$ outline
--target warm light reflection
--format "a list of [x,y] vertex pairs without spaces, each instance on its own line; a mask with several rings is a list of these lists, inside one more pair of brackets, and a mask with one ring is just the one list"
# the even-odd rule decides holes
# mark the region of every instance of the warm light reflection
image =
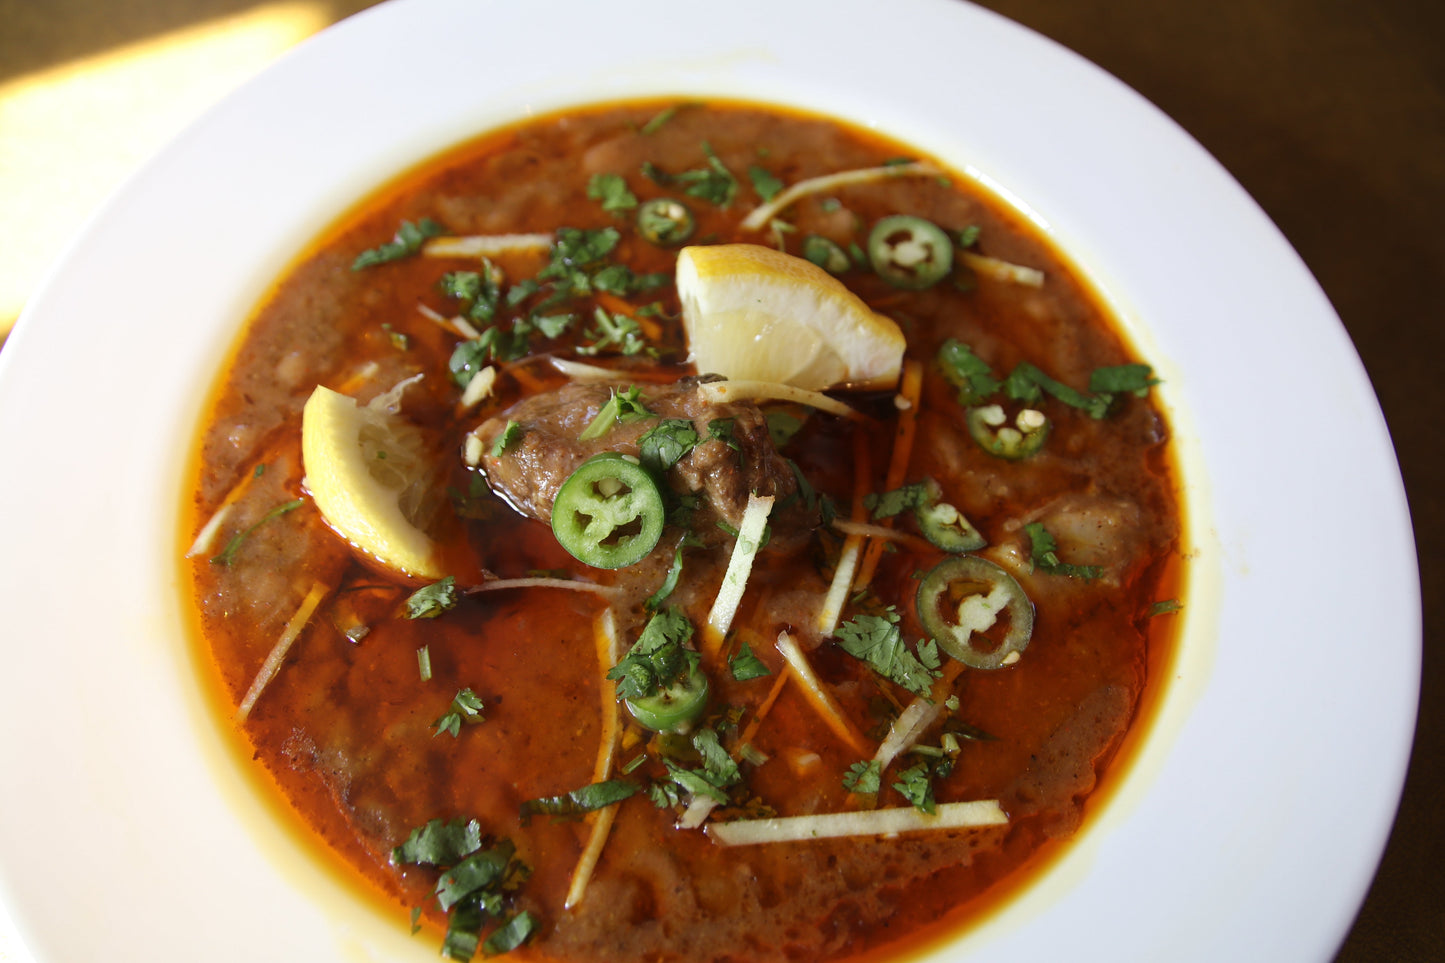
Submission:
[[275,59],[284,50],[327,25],[332,17],[325,3],[287,2],[264,5],[236,16],[212,21],[0,84],[0,125],[5,149],[0,150],[0,313],[0,341],[47,268],[92,211],[139,165],[210,105]]

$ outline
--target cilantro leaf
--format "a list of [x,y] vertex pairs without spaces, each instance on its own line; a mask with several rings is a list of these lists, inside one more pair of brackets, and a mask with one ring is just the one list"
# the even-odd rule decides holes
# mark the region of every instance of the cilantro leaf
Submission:
[[467,316],[472,320],[487,324],[493,321],[502,298],[502,276],[500,271],[490,260],[483,258],[483,271],[453,271],[443,275],[438,285],[444,294],[467,303]]
[[483,840],[480,825],[476,819],[465,821],[459,819],[450,822],[434,818],[423,826],[413,829],[406,840],[391,851],[391,862],[396,865],[418,865],[451,866],[482,847]]
[[1024,531],[1030,540],[1031,550],[1031,560],[1034,568],[1047,574],[1061,575],[1089,580],[1100,577],[1103,572],[1102,567],[1090,565],[1083,566],[1062,562],[1057,555],[1057,543],[1053,537],[1040,522],[1033,522],[1024,526]]
[[937,812],[932,781],[928,765],[924,762],[899,772],[898,780],[892,784],[915,808],[930,814]]
[[563,227],[558,229],[549,253],[549,264],[538,273],[537,277],[544,280],[565,278],[581,269],[605,258],[617,245],[622,235],[614,228],[610,227],[594,230],[587,230]]
[[881,781],[881,762],[877,760],[868,760],[853,763],[843,778],[842,785],[845,790],[862,794],[870,794],[879,792]]
[[1029,404],[1037,403],[1045,393],[1071,407],[1084,411],[1095,419],[1102,419],[1106,415],[1112,399],[1085,394],[1052,378],[1027,361],[1019,363],[1003,382],[1003,389],[1011,399]]
[[936,650],[931,651],[932,666],[927,665],[912,653],[903,642],[898,623],[899,617],[896,611],[890,608],[882,615],[861,614],[837,627],[836,637],[843,650],[865,662],[879,674],[917,695],[926,697],[930,694],[932,681],[939,674]]
[[637,207],[638,199],[628,188],[625,178],[615,173],[595,173],[589,180],[586,190],[588,198],[599,201],[603,210],[610,213],[625,211]]
[[645,610],[656,611],[664,600],[676,589],[683,569],[683,551],[688,546],[700,546],[703,542],[695,535],[688,531],[680,540],[675,550],[673,559],[661,585],[644,603]]
[[480,890],[494,887],[504,879],[510,862],[515,852],[513,844],[509,841],[503,840],[493,847],[473,853],[457,863],[440,877],[436,886],[436,893],[439,904],[443,910],[449,910],[457,903]]
[[994,377],[991,367],[976,355],[968,345],[951,338],[941,344],[937,357],[944,376],[959,392],[959,403],[966,405],[976,404],[998,390],[1002,383]]
[[1159,383],[1158,379],[1154,378],[1150,366],[1143,364],[1124,364],[1124,365],[1101,367],[1091,373],[1089,391],[1099,395],[1111,395],[1131,393],[1139,397],[1145,396],[1149,388]]
[[408,597],[405,603],[405,611],[407,619],[435,618],[456,606],[458,599],[454,576],[447,576],[439,581],[418,589]]
[[1146,616],[1151,618],[1160,615],[1174,613],[1182,610],[1183,606],[1177,599],[1168,599],[1154,602],[1147,611]]
[[749,645],[745,641],[738,654],[730,660],[729,664],[734,679],[739,682],[747,681],[771,675],[771,671],[751,650]]
[[528,911],[523,910],[506,921],[485,940],[482,947],[484,953],[489,956],[505,954],[525,943],[535,931],[537,924],[535,917]]
[[418,252],[427,239],[440,235],[444,230],[441,225],[429,218],[423,218],[419,222],[403,221],[392,240],[375,248],[364,251],[355,258],[351,266],[351,271],[359,271],[372,266],[402,259]]
[[641,390],[634,385],[622,391],[612,389],[609,399],[599,410],[592,420],[579,436],[580,441],[589,441],[602,437],[616,424],[623,424],[656,416],[642,405]]
[[641,785],[628,780],[616,779],[598,783],[594,783],[566,793],[524,801],[520,809],[523,826],[536,814],[544,814],[555,817],[576,817],[624,800],[641,791]]
[[749,178],[755,191],[764,202],[770,201],[784,189],[784,183],[769,171],[759,165],[751,165],[748,169]]
[[445,732],[457,738],[463,724],[475,724],[484,721],[483,711],[485,707],[482,699],[469,688],[462,688],[453,699],[449,711],[432,723],[435,729],[434,737]]
[[234,559],[245,539],[257,529],[267,522],[286,514],[302,506],[305,500],[301,497],[272,508],[255,523],[234,535],[219,554],[210,558],[210,563],[224,566],[228,566]]
[[670,469],[698,444],[700,439],[692,421],[685,419],[664,419],[637,439],[640,448],[639,459],[643,467],[659,475]]
[[742,779],[742,774],[737,764],[722,746],[715,730],[711,728],[704,728],[697,731],[692,740],[694,748],[699,752],[703,763],[702,774],[711,784],[720,788],[725,788],[738,784]]
[[494,458],[499,457],[510,447],[520,439],[523,433],[520,423],[514,420],[508,420],[502,431],[498,433],[489,451],[490,456]]
[[578,346],[577,353],[590,356],[596,355],[609,348],[614,349],[626,356],[636,355],[647,346],[639,324],[633,319],[621,314],[612,314],[599,306],[595,308],[593,316],[595,327],[585,333],[592,341],[592,345]]
[[648,161],[643,164],[643,174],[661,186],[681,185],[685,195],[709,202],[719,207],[729,207],[737,191],[737,181],[706,141],[702,146],[707,163],[701,168],[688,170],[675,174],[669,174]]
[[671,685],[690,671],[697,654],[683,647],[693,634],[693,625],[679,608],[669,607],[653,615],[626,656],[608,672],[607,678],[617,682],[617,695],[624,699],[640,699]]

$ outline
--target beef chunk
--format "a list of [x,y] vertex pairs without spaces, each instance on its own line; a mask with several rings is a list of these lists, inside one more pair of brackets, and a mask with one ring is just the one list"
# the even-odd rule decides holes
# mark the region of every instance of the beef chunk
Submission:
[[[638,439],[664,419],[689,419],[701,441],[667,473],[666,484],[679,495],[703,495],[699,509],[737,527],[750,493],[776,497],[773,525],[776,533],[781,504],[798,490],[791,467],[774,448],[763,413],[752,403],[712,404],[698,396],[699,378],[686,378],[672,385],[641,385],[641,404],[656,416],[613,425],[602,437],[583,442],[580,436],[615,392],[627,389],[627,384],[575,383],[529,397],[474,430],[485,452],[480,465],[491,488],[522,513],[544,522],[550,521],[552,505],[559,487],[581,463],[600,452],[613,451],[635,456],[640,452]],[[520,437],[499,454],[491,454],[492,444],[510,420],[520,424]],[[793,499],[785,514],[801,528],[814,523],[793,507],[801,499]]]

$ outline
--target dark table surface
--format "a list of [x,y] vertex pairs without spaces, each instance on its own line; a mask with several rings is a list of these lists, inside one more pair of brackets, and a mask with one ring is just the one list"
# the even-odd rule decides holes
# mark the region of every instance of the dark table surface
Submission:
[[[1073,49],[1122,79],[1173,117],[1227,167],[1288,237],[1320,282],[1348,329],[1375,387],[1395,442],[1411,506],[1420,561],[1425,625],[1422,698],[1415,748],[1398,819],[1373,886],[1337,959],[1342,962],[1445,960],[1445,824],[1438,801],[1445,796],[1445,668],[1441,656],[1445,563],[1445,525],[1440,494],[1445,485],[1445,449],[1435,435],[1445,411],[1445,378],[1436,371],[1445,349],[1438,285],[1445,274],[1445,5],[1435,0],[1243,0],[986,0],[985,5]],[[0,80],[35,72],[192,23],[261,6],[245,0],[0,0]],[[368,5],[364,0],[319,0],[315,5],[331,20]],[[1340,791],[1351,791],[1342,761]]]

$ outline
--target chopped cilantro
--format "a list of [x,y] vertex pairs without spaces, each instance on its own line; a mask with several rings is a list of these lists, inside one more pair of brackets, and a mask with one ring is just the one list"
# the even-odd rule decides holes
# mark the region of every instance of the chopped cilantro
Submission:
[[391,863],[397,864],[451,866],[482,847],[483,841],[480,825],[476,819],[465,821],[459,819],[450,822],[434,818],[423,826],[413,829],[405,842],[394,848],[391,854]]
[[642,135],[650,135],[655,133],[672,119],[681,108],[686,105],[679,104],[670,106],[660,111],[642,126],[639,131]]
[[920,763],[898,773],[898,780],[892,784],[915,808],[930,814],[937,812],[930,770],[927,763]]
[[500,270],[489,260],[484,258],[482,271],[455,271],[444,274],[439,283],[442,293],[467,304],[466,314],[471,320],[483,323],[491,323],[502,300],[502,276]]
[[1150,366],[1143,364],[1125,364],[1116,366],[1102,367],[1092,372],[1090,379],[1090,391],[1096,394],[1109,396],[1126,393],[1131,393],[1138,397],[1146,396],[1149,388],[1159,383],[1158,379],[1154,378]]
[[622,391],[612,390],[609,400],[600,408],[597,414],[579,436],[580,441],[589,441],[602,437],[616,424],[621,424],[653,417],[653,413],[644,407],[640,389],[634,385]]
[[932,680],[939,675],[939,662],[936,647],[920,645],[917,657],[905,646],[898,624],[899,614],[890,607],[881,615],[861,614],[837,627],[836,636],[843,650],[865,662],[880,675],[918,695],[927,697],[931,690]]
[[520,946],[530,938],[537,926],[536,919],[529,911],[523,910],[506,921],[485,940],[482,947],[484,953],[489,956],[505,954]]
[[448,366],[454,383],[464,389],[471,381],[489,363],[491,351],[488,344],[479,339],[468,339],[460,342],[456,345],[449,359]]
[[423,218],[419,222],[403,221],[392,240],[375,248],[364,251],[356,257],[351,266],[351,270],[357,271],[380,264],[402,259],[418,252],[426,240],[444,233],[441,225],[429,218]]
[[1088,565],[1083,566],[1062,562],[1057,555],[1057,543],[1053,537],[1040,522],[1033,522],[1024,526],[1024,531],[1030,540],[1031,548],[1031,559],[1034,569],[1049,574],[1080,578],[1091,580],[1102,575],[1103,569],[1099,566]]
[[1152,604],[1146,614],[1150,618],[1160,615],[1174,613],[1182,610],[1183,606],[1177,599],[1168,599],[1156,602]]
[[967,248],[971,247],[976,243],[981,232],[980,225],[974,224],[966,227],[958,231],[958,243],[961,248]]
[[292,511],[304,504],[304,498],[298,498],[272,508],[255,523],[234,535],[219,554],[210,558],[210,563],[225,566],[230,565],[234,560],[244,540],[263,524]]
[[663,581],[655,593],[644,602],[644,607],[649,611],[656,611],[662,603],[675,589],[679,581],[683,566],[683,550],[688,541],[686,537],[676,546],[673,559]]
[[716,154],[708,143],[704,141],[702,148],[707,161],[704,167],[673,174],[663,171],[650,162],[645,162],[642,169],[645,176],[662,186],[681,185],[686,195],[723,207],[729,206],[734,198],[737,190],[737,180]]
[[671,275],[659,272],[655,273],[637,274],[627,265],[615,263],[605,266],[592,275],[591,284],[596,290],[623,296],[631,295],[643,291],[653,290],[670,282]]
[[499,457],[510,447],[520,439],[523,433],[520,423],[514,420],[508,420],[502,431],[498,433],[489,451],[490,456],[494,458]]
[[959,390],[959,403],[966,405],[976,404],[997,391],[1001,384],[994,376],[990,366],[977,356],[968,345],[951,338],[942,343],[937,356],[945,378]]
[[681,610],[675,607],[669,607],[654,614],[626,656],[608,672],[607,678],[617,682],[617,695],[624,699],[640,699],[671,685],[691,671],[698,654],[685,648],[694,631],[692,624]]
[[751,650],[749,645],[745,641],[738,654],[730,660],[729,665],[734,679],[739,682],[747,681],[771,675],[771,671]]
[[871,794],[879,792],[881,780],[881,763],[877,760],[854,762],[842,779],[842,785],[845,790],[862,794]]
[[454,576],[447,576],[440,580],[417,590],[408,597],[405,603],[406,618],[410,619],[427,618],[435,618],[456,606],[458,597]]
[[462,688],[453,699],[449,711],[432,723],[435,729],[434,737],[445,732],[457,738],[463,724],[475,724],[484,721],[483,711],[485,707],[482,699],[469,688]]
[[766,169],[758,165],[749,165],[748,172],[753,188],[764,202],[770,201],[783,190],[784,186],[783,182]]
[[592,340],[593,344],[577,347],[578,353],[586,355],[596,355],[607,349],[613,349],[627,356],[635,355],[647,345],[637,321],[622,314],[613,314],[598,306],[594,311],[595,327],[585,333]]
[[524,801],[520,811],[524,826],[534,814],[543,814],[558,818],[577,817],[631,797],[641,790],[640,784],[627,780],[616,779],[598,783],[594,783],[566,793]]
[[1019,363],[1003,382],[1003,389],[1010,398],[1029,404],[1038,403],[1044,392],[1067,405],[1084,411],[1094,418],[1101,419],[1107,414],[1111,398],[1088,395],[1054,379],[1027,361]]
[[664,419],[639,438],[639,460],[644,467],[656,474],[660,474],[670,469],[698,444],[700,438],[691,420],[684,419]]
[[557,230],[555,239],[549,251],[549,264],[538,273],[538,278],[545,280],[564,278],[582,268],[602,260],[616,247],[622,235],[614,228],[609,227],[596,230],[586,230],[564,227]]
[[588,198],[599,201],[603,210],[612,213],[630,210],[637,206],[638,200],[628,187],[625,178],[615,173],[595,173],[589,180],[586,190]]

